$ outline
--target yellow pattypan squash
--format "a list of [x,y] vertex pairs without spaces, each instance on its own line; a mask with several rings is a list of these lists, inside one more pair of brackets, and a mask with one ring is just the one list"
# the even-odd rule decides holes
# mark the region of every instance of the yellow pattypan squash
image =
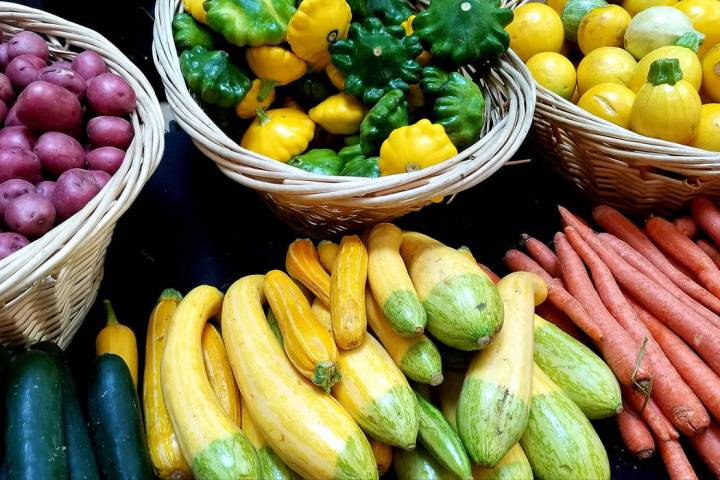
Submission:
[[631,16],[628,12],[618,5],[607,5],[607,6],[595,8],[585,15],[579,25],[577,35],[579,48],[585,56],[586,55],[596,49],[603,47],[615,47],[622,48],[624,44],[624,40],[625,32],[631,20]]
[[346,38],[348,31],[352,14],[349,6],[345,0],[303,0],[300,4],[288,23],[287,40],[295,54],[313,66],[314,70],[321,70],[330,63],[329,45],[337,40]]
[[562,55],[554,52],[543,52],[535,55],[527,61],[527,67],[533,76],[536,82],[547,89],[568,100],[570,100],[576,90],[576,72],[572,62]]
[[702,64],[703,76],[702,85],[704,93],[714,102],[720,102],[720,43],[706,53],[702,60]]
[[695,87],[683,78],[678,59],[671,59],[659,59],[651,64],[646,83],[638,92],[632,109],[630,120],[630,128],[640,134],[672,142],[688,144],[694,136],[700,121],[702,103]]
[[416,171],[436,164],[453,157],[458,153],[456,148],[450,140],[442,126],[438,124],[433,124],[427,119],[422,119],[413,125],[406,126],[393,130],[381,146],[379,164],[381,175],[389,175]]
[[190,14],[194,18],[198,21],[202,23],[207,25],[207,13],[203,6],[205,0],[183,0],[184,10]]
[[680,43],[676,45],[666,46],[655,49],[643,57],[638,63],[631,80],[630,87],[633,91],[637,92],[645,85],[651,64],[656,60],[663,58],[676,58],[679,62],[684,79],[693,85],[698,91],[702,81],[702,66],[698,57],[695,52],[697,49],[697,39],[693,42],[691,33],[690,36],[681,38],[681,42],[686,38],[690,39],[690,44]]
[[690,144],[691,146],[707,150],[720,152],[720,104],[714,103],[702,105],[700,122],[694,138]]
[[559,52],[563,46],[564,38],[563,22],[557,12],[550,7],[542,3],[528,3],[515,9],[512,22],[504,27],[510,38],[510,48],[525,62],[538,53],[547,52]]
[[292,52],[281,47],[277,46],[262,46],[248,48],[246,52],[246,59],[250,68],[257,77],[264,80],[272,80],[275,84],[280,86],[288,84],[304,76],[307,70],[307,64]]
[[281,108],[265,111],[260,110],[257,117],[248,128],[241,139],[241,147],[285,163],[293,157],[305,151],[314,136],[315,124],[304,112],[293,108]]
[[630,122],[630,117],[636,94],[627,87],[613,83],[602,83],[592,87],[578,100],[577,105],[586,111],[623,128],[629,128]]
[[[410,15],[406,20],[401,23],[401,25],[405,31],[406,36],[411,36],[414,32],[412,25],[415,15]],[[427,50],[423,50],[423,51],[416,59],[422,66],[426,66],[430,63],[431,55]]]
[[275,99],[276,92],[272,82],[265,81],[258,79],[252,81],[251,88],[241,102],[236,105],[236,114],[241,118],[251,118],[255,117],[258,109],[266,110],[272,104]]
[[340,135],[348,135],[358,132],[361,123],[367,111],[364,105],[354,97],[345,93],[341,92],[327,98],[309,111],[309,116],[313,121],[321,126],[327,131],[333,134]]
[[343,75],[331,62],[325,67],[325,72],[333,86],[342,92],[344,90],[345,80]]
[[677,2],[677,0],[623,0],[622,6],[630,15],[634,17],[638,13],[642,11],[651,7],[658,6],[671,6]]
[[631,54],[621,48],[613,47],[601,47],[592,51],[582,59],[577,69],[577,82],[580,95],[584,94],[588,90],[594,86],[603,83],[614,83],[629,86],[638,63]]
[[716,0],[683,0],[671,6],[682,11],[692,22],[694,28],[705,36],[704,40],[699,49],[698,55],[702,58],[713,46],[720,43],[720,1]]

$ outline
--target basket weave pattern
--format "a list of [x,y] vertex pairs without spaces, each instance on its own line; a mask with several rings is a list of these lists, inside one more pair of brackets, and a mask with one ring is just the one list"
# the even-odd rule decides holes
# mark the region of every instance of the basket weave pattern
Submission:
[[463,72],[480,84],[486,92],[486,117],[483,135],[475,144],[445,162],[419,171],[373,179],[354,177],[333,177],[311,174],[242,148],[215,125],[188,91],[180,69],[171,26],[173,16],[182,6],[181,0],[157,0],[156,5],[153,56],[164,83],[167,98],[177,121],[203,153],[215,162],[224,174],[240,184],[257,190],[272,210],[295,229],[314,236],[322,237],[382,221],[388,221],[421,208],[437,197],[452,195],[480,183],[500,168],[518,149],[530,128],[535,100],[534,82],[518,57],[510,51],[491,72],[481,75],[469,66]]
[[642,214],[651,213],[666,214],[678,209],[698,194],[720,198],[720,154],[640,135],[594,116],[568,101],[538,85],[537,90],[537,102],[532,132],[541,156],[551,163],[558,172],[595,202],[608,204],[626,211]]
[[163,121],[158,101],[149,83],[140,70],[106,39],[93,31],[48,13],[13,3],[0,2],[0,26],[6,38],[21,30],[31,30],[46,37],[52,58],[72,59],[80,50],[93,50],[103,57],[112,71],[124,77],[136,91],[137,109],[130,119],[136,133],[122,166],[101,192],[79,212],[24,248],[0,262],[0,342],[10,345],[24,344],[39,340],[52,340],[64,347],[68,344],[95,300],[103,272],[103,263],[115,224],[124,211],[128,208],[159,163],[164,146]]

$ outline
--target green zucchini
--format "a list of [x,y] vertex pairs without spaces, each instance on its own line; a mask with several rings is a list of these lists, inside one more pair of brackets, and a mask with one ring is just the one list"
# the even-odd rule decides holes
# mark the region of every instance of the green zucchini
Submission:
[[311,173],[322,175],[338,175],[343,168],[344,164],[344,160],[334,151],[330,149],[314,149],[308,151],[301,155],[296,156],[288,161],[288,165],[296,167]]
[[520,442],[536,478],[552,480],[610,480],[610,466],[605,448],[590,422],[579,408],[536,364],[533,369],[532,390],[532,399],[528,424]]
[[398,449],[394,449],[393,455],[394,461],[394,469],[398,480],[457,480],[456,476],[448,471],[441,465],[421,446],[417,446],[414,450],[409,451]]
[[5,437],[7,447],[6,456],[9,478],[14,480],[69,479],[62,416],[62,403],[61,374],[54,359],[46,352],[31,350],[22,354],[13,361],[10,371],[6,408],[7,423]]
[[435,459],[439,463],[462,480],[473,480],[470,463],[462,442],[453,428],[443,416],[441,412],[416,390],[415,392],[419,409],[419,424],[418,441]]
[[536,315],[534,315],[534,361],[578,406],[590,420],[608,418],[618,413],[622,408],[620,387],[613,373],[603,360],[587,347],[551,323]]
[[91,480],[100,478],[89,435],[87,423],[82,413],[76,390],[75,384],[61,348],[53,342],[46,341],[35,344],[31,348],[35,350],[41,350],[50,354],[56,362],[60,373],[63,403],[63,420],[65,439],[67,447],[67,461],[70,480]]
[[498,463],[494,468],[487,468],[476,465],[473,466],[472,471],[474,480],[533,480],[533,473],[527,458],[519,444],[516,444]]
[[88,408],[92,439],[102,476],[108,480],[144,480],[152,478],[152,467],[142,421],[138,397],[128,367],[121,357],[114,354],[103,354],[96,358],[88,389]]

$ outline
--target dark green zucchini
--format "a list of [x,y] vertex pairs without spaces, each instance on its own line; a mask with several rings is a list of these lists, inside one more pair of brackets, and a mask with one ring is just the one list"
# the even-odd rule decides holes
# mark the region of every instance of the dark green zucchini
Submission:
[[103,478],[109,480],[145,480],[153,478],[150,458],[142,421],[138,397],[128,367],[121,357],[114,354],[104,354],[97,357],[91,376],[88,392],[88,407],[91,433],[98,463]]
[[6,408],[6,461],[8,468],[8,476],[11,480],[68,479],[67,461],[62,418],[62,403],[61,374],[54,359],[46,352],[31,350],[22,354],[11,363]]
[[50,354],[56,362],[60,373],[63,402],[63,419],[65,439],[67,447],[67,463],[70,480],[99,480],[99,474],[90,439],[87,423],[82,412],[75,385],[71,372],[65,360],[62,349],[53,342],[46,341],[35,344],[31,348],[35,350],[41,350]]

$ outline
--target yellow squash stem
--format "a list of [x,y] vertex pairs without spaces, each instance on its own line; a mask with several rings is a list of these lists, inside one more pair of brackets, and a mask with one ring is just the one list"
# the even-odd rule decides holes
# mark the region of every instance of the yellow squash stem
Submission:
[[138,360],[137,343],[135,335],[132,330],[128,327],[119,323],[112,306],[109,300],[104,300],[103,304],[106,316],[106,325],[98,334],[96,338],[96,355],[99,356],[106,353],[112,353],[121,357],[128,366],[134,383],[137,387],[138,373]]

